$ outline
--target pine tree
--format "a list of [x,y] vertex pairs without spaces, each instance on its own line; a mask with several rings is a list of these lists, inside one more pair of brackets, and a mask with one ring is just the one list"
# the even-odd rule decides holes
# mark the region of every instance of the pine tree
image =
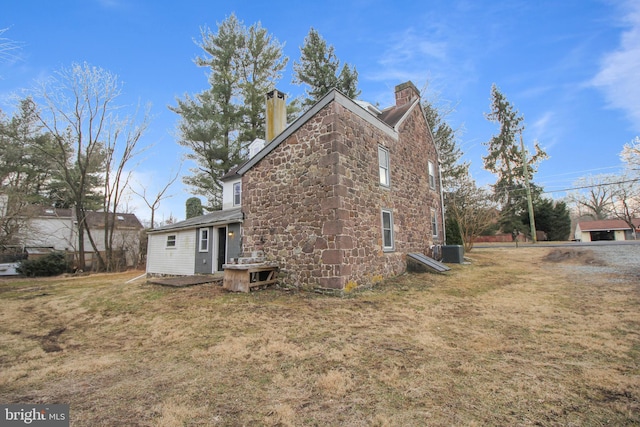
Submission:
[[351,98],[356,98],[361,93],[357,88],[358,73],[355,67],[351,68],[348,64],[344,64],[339,74],[340,62],[334,53],[334,47],[328,44],[315,29],[311,28],[301,48],[300,62],[294,62],[294,84],[307,84],[306,92],[307,96],[303,103],[303,108],[314,104],[332,89],[336,88]]
[[512,207],[512,199],[514,192],[522,182],[522,155],[517,142],[517,136],[524,130],[523,119],[494,83],[491,89],[491,112],[485,116],[490,121],[499,124],[499,133],[493,136],[487,144],[488,150],[487,156],[483,157],[485,169],[498,175],[497,182],[493,185],[494,195],[497,201],[508,207]]
[[34,214],[29,205],[47,203],[46,195],[47,185],[54,175],[50,160],[41,152],[40,147],[52,147],[53,139],[50,133],[44,132],[38,121],[37,109],[31,98],[20,100],[17,110],[10,119],[0,111],[0,248],[5,245],[16,245],[20,243],[20,236],[27,224],[27,218]]
[[[468,217],[462,217],[460,209],[454,210],[452,206],[455,202],[458,209],[461,204],[461,199],[469,196],[470,193],[462,191],[463,183],[470,182],[469,171],[469,162],[461,162],[462,152],[457,143],[456,133],[446,121],[441,108],[437,108],[433,102],[425,101],[422,105],[425,116],[438,151],[445,209],[446,244],[465,244],[463,237],[463,232],[458,221],[465,221]],[[468,231],[466,222],[462,228]]]
[[[565,202],[539,197],[534,201],[534,206],[536,229],[545,233],[547,240],[554,241],[562,241],[568,239],[571,229],[571,221],[569,211]],[[522,215],[521,221],[525,226],[529,224],[529,212],[525,210]]]
[[[491,138],[486,144],[488,148],[488,155],[483,157],[485,169],[497,175],[497,182],[492,186],[495,200],[501,204],[502,210],[501,220],[503,231],[511,231],[519,222],[518,216],[522,213],[522,209],[525,205],[525,178],[523,166],[523,155],[520,145],[519,138],[524,129],[524,118],[513,107],[495,84],[491,87],[491,112],[485,116],[490,121],[499,124],[499,133]],[[535,142],[535,152],[532,157],[525,154],[527,161],[528,176],[532,178],[537,163],[547,157],[546,153]]]
[[283,56],[283,46],[258,23],[251,26],[245,34],[246,40],[241,54],[240,67],[240,94],[244,101],[241,108],[243,119],[240,129],[239,139],[243,144],[252,142],[255,138],[265,138],[265,94],[274,89],[275,83],[280,80],[282,72],[286,66],[288,58]]
[[338,77],[338,89],[342,92],[348,97],[352,99],[356,99],[360,95],[361,91],[357,89],[358,78],[358,74],[355,66],[351,69],[348,64],[344,64],[339,76]]
[[186,219],[187,219],[203,215],[203,207],[200,198],[196,197],[192,197],[187,199],[185,203],[186,213]]
[[462,178],[468,175],[469,171],[469,162],[460,162],[463,154],[458,145],[456,137],[456,131],[446,122],[442,112],[431,102],[425,101],[423,104],[423,109],[438,151],[440,163],[440,169],[442,176],[442,184],[445,192],[452,191],[458,184]]
[[208,79],[210,88],[193,96],[186,95],[183,100],[177,100],[178,106],[169,108],[182,117],[178,127],[180,135],[179,143],[190,150],[186,157],[197,164],[190,170],[192,174],[183,178],[184,182],[191,187],[191,193],[207,197],[209,210],[221,208],[222,185],[218,179],[243,160],[246,146],[257,137],[264,138],[264,95],[277,83],[288,59],[283,56],[281,45],[258,23],[247,29],[234,14],[218,25],[218,32],[214,34],[209,29],[201,30],[202,40],[200,46],[205,54],[195,60],[196,65],[210,69]]

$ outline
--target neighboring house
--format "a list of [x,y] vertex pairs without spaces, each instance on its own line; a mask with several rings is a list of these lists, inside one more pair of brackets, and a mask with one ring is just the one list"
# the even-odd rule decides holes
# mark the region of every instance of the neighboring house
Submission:
[[410,81],[395,88],[395,106],[381,110],[367,103],[353,101],[334,89],[288,127],[281,123],[286,114],[284,95],[276,90],[267,94],[267,143],[261,150],[223,177],[223,210],[150,231],[147,259],[147,273],[151,275],[185,275],[221,271],[223,263],[242,255],[261,253],[267,261],[279,263],[284,283],[297,286],[342,289],[349,284],[365,285],[406,271],[406,253],[419,252],[430,254],[433,246],[444,241],[442,198],[437,150],[420,104],[419,92]]
[[26,247],[37,248],[52,248],[56,250],[67,251],[74,251],[77,244],[77,236],[73,213],[72,209],[60,209],[37,206],[33,207],[34,212],[30,214],[28,219],[22,232],[22,245]]
[[[41,249],[50,249],[76,253],[78,244],[77,223],[72,209],[59,209],[39,206],[33,208],[34,212],[30,213],[25,222],[24,229],[22,229],[20,243],[28,252],[36,253]],[[123,262],[128,266],[133,266],[137,264],[140,251],[140,234],[144,227],[134,214],[115,214],[116,221],[113,240],[113,250],[123,257]],[[103,212],[87,212],[86,222],[99,252],[105,252],[104,234],[105,226],[105,217]],[[90,264],[93,259],[93,248],[85,232],[85,260]]]
[[611,241],[634,240],[640,232],[640,217],[632,220],[635,227],[634,231],[625,221],[618,219],[614,219],[587,221],[579,221],[576,227],[574,236],[576,240],[584,242],[599,241]]

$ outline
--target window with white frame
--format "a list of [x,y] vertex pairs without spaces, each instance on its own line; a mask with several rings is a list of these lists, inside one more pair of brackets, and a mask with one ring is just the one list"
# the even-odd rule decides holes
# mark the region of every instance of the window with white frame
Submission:
[[438,237],[438,228],[437,213],[435,209],[431,209],[431,221],[432,233],[433,237]]
[[234,183],[233,188],[233,205],[236,206],[240,206],[241,202],[241,182],[237,182],[239,183]]
[[176,247],[176,243],[177,237],[174,233],[174,235],[168,235],[167,237],[166,244],[166,248],[174,248]]
[[201,228],[203,229],[200,229],[199,238],[199,251],[202,252],[208,252],[209,248],[209,229],[205,228]]
[[433,164],[430,160],[428,163],[429,183],[429,185],[431,189],[435,189],[436,188],[435,169],[434,162]]
[[394,244],[393,221],[393,215],[391,210],[383,209],[382,212],[382,231],[383,251],[394,251]]
[[380,146],[378,147],[379,165],[379,175],[380,185],[387,187],[391,186],[390,185],[390,170],[389,151],[384,147]]

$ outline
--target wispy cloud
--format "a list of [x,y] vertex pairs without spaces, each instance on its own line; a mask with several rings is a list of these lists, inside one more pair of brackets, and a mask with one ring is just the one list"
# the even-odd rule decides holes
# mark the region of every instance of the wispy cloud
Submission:
[[458,35],[451,33],[450,28],[432,24],[418,29],[411,27],[391,35],[385,40],[386,44],[380,52],[374,71],[369,71],[365,77],[373,81],[394,83],[412,80],[421,90],[426,83],[431,87],[451,86],[461,89],[469,79],[473,79],[475,75],[473,58],[465,57],[460,48],[461,42]]
[[444,41],[436,40],[436,37],[432,35],[419,34],[414,28],[409,28],[391,37],[392,43],[392,47],[379,62],[384,65],[399,63],[404,63],[410,61],[432,59],[441,60],[446,60],[448,47]]
[[547,111],[542,114],[537,120],[535,120],[531,126],[532,131],[536,134],[541,134],[545,133],[553,117],[553,112]]
[[558,143],[560,137],[557,135],[556,128],[557,122],[555,113],[551,111],[544,111],[529,127],[529,133],[532,137],[533,140],[537,140],[543,147],[546,151]]
[[640,4],[635,0],[630,0],[623,4],[623,8],[626,12],[623,20],[626,29],[622,34],[619,47],[602,58],[600,70],[594,78],[591,83],[603,92],[610,107],[623,110],[631,121],[634,130],[640,133]]
[[[390,36],[386,47],[378,59],[378,66],[375,72],[370,73],[367,77],[372,80],[379,81],[403,81],[414,79],[420,73],[427,75],[428,65],[444,61],[447,57],[447,44],[443,41],[435,40],[432,36],[428,36],[423,33],[419,33],[413,28],[408,28],[401,32]],[[424,78],[414,83],[419,85]]]

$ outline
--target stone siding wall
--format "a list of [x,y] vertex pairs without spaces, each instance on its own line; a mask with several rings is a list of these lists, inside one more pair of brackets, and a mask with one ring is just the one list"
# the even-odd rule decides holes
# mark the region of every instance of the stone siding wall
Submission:
[[[436,208],[441,221],[439,190],[429,190],[426,154],[437,167],[435,148],[428,139],[428,132],[419,108],[402,124],[400,137],[395,139],[336,102],[331,102],[246,173],[243,177],[242,205],[245,216],[243,227],[243,252],[262,250],[267,260],[280,263],[288,285],[342,289],[346,286],[365,285],[405,271],[405,253],[412,251],[427,252],[431,241],[430,208]],[[392,210],[394,219],[395,252],[382,251],[381,212],[383,208]],[[390,152],[391,186],[387,188],[379,186],[378,145],[386,146]]]

